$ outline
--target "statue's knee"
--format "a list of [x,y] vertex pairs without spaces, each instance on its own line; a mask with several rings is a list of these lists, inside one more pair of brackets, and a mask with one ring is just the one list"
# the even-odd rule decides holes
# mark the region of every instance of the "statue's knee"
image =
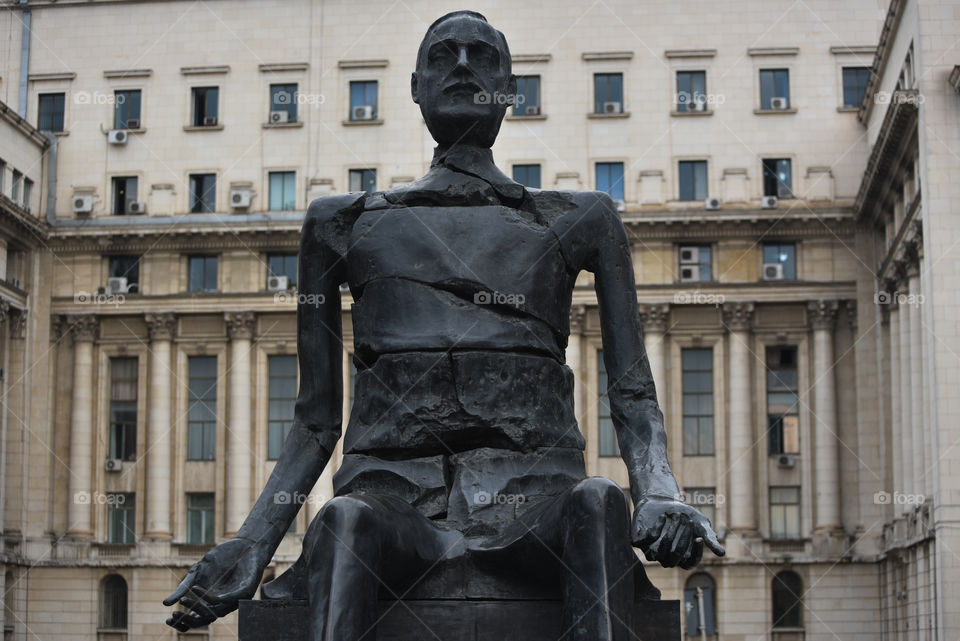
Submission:
[[308,546],[332,535],[342,536],[351,532],[359,531],[372,520],[374,516],[372,507],[361,499],[349,496],[338,496],[325,502],[305,534],[304,545]]
[[612,507],[626,508],[626,498],[621,488],[614,482],[609,479],[601,477],[590,477],[582,481],[572,490],[571,497],[572,508],[599,515],[605,513]]

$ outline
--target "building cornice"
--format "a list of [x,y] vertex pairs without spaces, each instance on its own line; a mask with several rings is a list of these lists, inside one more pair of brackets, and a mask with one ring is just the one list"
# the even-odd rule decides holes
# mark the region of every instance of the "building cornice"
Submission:
[[2,118],[19,130],[29,139],[42,149],[46,149],[49,145],[48,139],[37,129],[27,121],[19,116],[17,112],[0,100],[0,118]]
[[879,87],[889,56],[889,49],[902,17],[906,2],[905,0],[891,0],[878,43],[871,68],[871,72],[858,113],[858,119],[862,124],[866,124],[874,104],[874,97]]

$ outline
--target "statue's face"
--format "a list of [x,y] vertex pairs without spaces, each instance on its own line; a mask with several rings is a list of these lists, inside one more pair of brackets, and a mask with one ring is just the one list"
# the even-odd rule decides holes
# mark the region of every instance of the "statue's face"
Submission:
[[507,96],[512,97],[516,90],[516,78],[510,74],[509,53],[503,48],[499,34],[486,22],[467,16],[457,16],[443,22],[425,38],[425,54],[418,61],[418,67],[412,78],[412,94],[414,102],[420,105],[421,112],[432,136],[440,145],[471,144],[486,147],[492,146],[507,108]]

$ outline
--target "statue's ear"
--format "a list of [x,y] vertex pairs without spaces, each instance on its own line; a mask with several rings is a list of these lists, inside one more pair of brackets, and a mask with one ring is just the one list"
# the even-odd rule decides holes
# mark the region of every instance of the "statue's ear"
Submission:
[[511,74],[508,80],[506,94],[511,95],[515,95],[517,90],[517,76],[512,74]]
[[411,73],[411,93],[412,99],[415,104],[419,104],[418,89],[418,80],[416,72]]

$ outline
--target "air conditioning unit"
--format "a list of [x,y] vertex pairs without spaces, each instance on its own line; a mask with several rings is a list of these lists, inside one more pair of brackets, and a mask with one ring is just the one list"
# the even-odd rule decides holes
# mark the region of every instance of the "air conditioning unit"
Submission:
[[110,130],[108,133],[108,140],[109,144],[114,145],[125,145],[128,141],[128,132],[125,130]]
[[536,115],[541,115],[541,110],[539,106],[535,106],[531,105],[532,106],[526,106],[524,111],[525,115],[529,116]]
[[763,196],[761,205],[763,209],[776,209],[778,206],[778,198],[775,196]]
[[788,101],[786,97],[771,97],[770,108],[774,110],[784,110],[788,109]]
[[699,263],[699,247],[680,247],[680,264],[683,265],[693,264],[695,265]]
[[205,116],[203,119],[203,126],[216,126],[218,123],[218,118],[214,116]]
[[289,112],[282,110],[280,111],[271,111],[269,121],[272,124],[276,124],[285,123],[289,122]]
[[718,198],[708,198],[704,200],[706,210],[717,210],[721,208],[721,200]]
[[783,280],[784,276],[783,265],[780,263],[765,263],[763,266],[763,280],[772,281]]
[[699,265],[681,265],[680,270],[680,282],[700,282],[700,270]]
[[690,105],[690,110],[697,112],[703,112],[707,111],[707,101],[706,96],[702,95],[697,95],[694,99]]
[[92,212],[93,208],[93,194],[85,194],[83,195],[76,195],[73,199],[73,212],[76,214],[88,214]]
[[368,120],[373,120],[374,114],[373,106],[369,105],[362,105],[358,106],[354,106],[352,110],[352,119],[361,121]]
[[245,209],[250,207],[252,198],[252,191],[248,188],[237,188],[231,190],[230,201],[231,206],[238,209]]
[[133,215],[138,215],[146,213],[146,202],[130,202],[127,206],[127,213]]
[[795,456],[791,454],[781,454],[778,458],[778,466],[781,468],[792,468],[795,466],[796,462]]
[[128,119],[126,123],[126,129],[131,130],[140,128],[141,124],[139,119]]
[[621,200],[613,200],[614,203],[618,212],[622,212],[625,211],[625,201]]
[[284,275],[282,276],[272,275],[268,277],[267,289],[272,292],[289,290],[289,277]]
[[608,114],[622,113],[622,102],[603,102],[603,113]]
[[110,277],[107,282],[106,293],[111,295],[128,293],[130,287],[128,284],[128,279],[125,277]]
[[118,472],[122,470],[122,459],[116,458],[109,458],[105,460],[105,470],[109,472]]

